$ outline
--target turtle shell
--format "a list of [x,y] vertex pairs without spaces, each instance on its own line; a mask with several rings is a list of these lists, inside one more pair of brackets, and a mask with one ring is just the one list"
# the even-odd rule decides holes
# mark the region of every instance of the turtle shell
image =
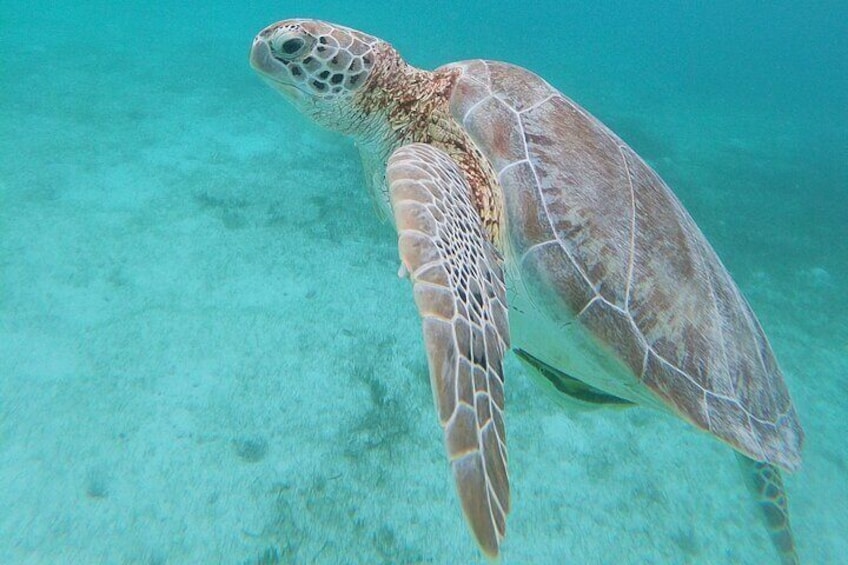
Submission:
[[[503,249],[509,271],[517,274],[517,285],[529,295],[523,312],[509,314],[529,317],[530,324],[559,329],[546,337],[547,345],[522,342],[522,332],[513,332],[513,343],[545,358],[545,349],[575,349],[575,326],[588,341],[576,347],[594,349],[595,358],[612,357],[616,362],[557,367],[566,372],[624,397],[629,386],[752,458],[793,470],[799,466],[803,432],[781,372],[757,318],[707,240],[667,185],[630,147],[592,115],[531,72],[512,65],[480,60],[451,64],[462,71],[451,98],[450,110],[494,168],[501,191],[506,225]],[[624,388],[614,385],[629,380]]]

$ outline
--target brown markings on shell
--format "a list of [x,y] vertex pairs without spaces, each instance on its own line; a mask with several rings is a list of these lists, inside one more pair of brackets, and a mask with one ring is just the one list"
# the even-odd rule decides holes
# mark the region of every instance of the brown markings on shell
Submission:
[[500,100],[517,112],[524,111],[529,107],[539,103],[552,93],[551,87],[532,72],[522,68],[511,65],[499,63],[485,63],[488,71],[488,81],[492,90]]
[[627,315],[615,309],[609,304],[601,300],[596,300],[583,311],[581,319],[586,326],[615,352],[619,359],[623,360],[635,375],[641,374],[646,353],[646,348],[637,330]]
[[468,132],[477,143],[486,148],[486,156],[497,172],[507,165],[524,158],[526,152],[517,114],[496,97],[489,97],[475,107],[472,119],[467,120],[464,124]]
[[554,243],[536,247],[524,256],[521,266],[524,281],[533,291],[536,304],[558,323],[569,323],[573,318],[573,314],[583,309],[595,296],[594,290],[580,274],[566,255]]
[[[640,236],[636,239],[633,278],[629,306],[635,322],[657,353],[688,376],[706,394],[703,400],[710,414],[710,431],[747,453],[792,468],[798,465],[802,433],[780,370],[755,316],[728,273],[694,222],[658,176],[629,149],[625,154],[637,189],[636,220]],[[688,406],[687,388],[673,389],[671,400],[675,405]],[[775,426],[785,413],[785,425]],[[645,382],[650,385],[652,375],[645,375]]]
[[593,122],[583,119],[579,111],[563,98],[557,97],[523,114],[523,122],[529,152],[535,157],[540,191],[549,210],[553,228],[574,259],[604,299],[619,307],[624,307],[629,254],[630,228],[630,187],[615,141]]
[[713,300],[707,280],[700,276],[702,247],[693,234],[699,235],[694,224],[665,185],[630,149],[623,150],[636,194],[635,219],[638,235],[634,242],[634,258],[629,307],[638,327],[658,353],[698,380],[700,386],[708,385],[706,377],[698,377],[697,364],[686,362],[684,352],[702,348],[694,345],[696,341],[706,347],[715,340],[715,321],[710,315],[712,308],[706,308]]
[[[553,234],[538,191],[532,190],[503,190],[503,196],[507,219],[522,228],[509,230],[509,236],[513,254],[517,257],[521,257],[533,246],[553,239]],[[500,180],[502,186],[518,186],[529,187],[535,185],[535,178],[530,162],[523,162],[513,166],[501,173]]]
[[684,375],[667,363],[662,362],[652,351],[648,356],[645,366],[644,383],[653,390],[680,414],[702,429],[708,429],[709,421],[706,410],[704,391],[695,384],[691,379]]
[[[757,433],[750,425],[749,418],[738,401],[707,393],[706,397],[707,407],[710,414],[711,431],[720,437],[738,437],[737,442],[733,445],[744,446],[759,446]],[[762,450],[758,450],[754,455],[761,459],[764,455]]]
[[[803,434],[778,365],[757,320],[705,238],[663,181],[621,140],[590,115],[529,72],[501,63],[475,61],[451,67],[463,69],[452,108],[455,118],[476,114],[482,100],[493,95],[520,114],[533,170],[523,164],[513,165],[501,175],[511,245],[521,264],[524,279],[533,289],[541,307],[555,319],[579,312],[598,294],[607,304],[596,299],[580,318],[601,342],[611,348],[655,394],[686,419],[711,432],[751,456],[792,469],[798,467]],[[494,161],[506,154],[508,138],[500,131],[473,134],[485,154]],[[493,106],[478,118],[482,124],[491,119]],[[653,350],[645,358],[646,346]]]

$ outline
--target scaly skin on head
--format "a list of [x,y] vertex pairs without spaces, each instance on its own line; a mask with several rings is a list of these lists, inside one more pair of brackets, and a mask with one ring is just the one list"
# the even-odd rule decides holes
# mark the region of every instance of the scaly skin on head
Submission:
[[415,142],[429,143],[443,150],[455,160],[468,179],[478,211],[491,241],[498,246],[502,229],[502,207],[495,173],[474,143],[450,114],[449,101],[460,72],[456,69],[425,71],[407,64],[390,44],[371,36],[348,28],[313,20],[286,20],[265,28],[255,39],[250,58],[252,66],[277,90],[293,103],[300,111],[325,127],[354,137],[362,155],[370,190],[383,216],[391,218],[385,175],[386,164],[391,153],[400,146]]

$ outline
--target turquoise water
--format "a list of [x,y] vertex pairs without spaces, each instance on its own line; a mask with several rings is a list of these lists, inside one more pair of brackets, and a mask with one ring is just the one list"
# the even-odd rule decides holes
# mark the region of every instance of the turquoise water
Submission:
[[[848,4],[832,1],[805,8],[797,3],[704,3],[700,9],[666,1],[655,5],[467,2],[461,10],[430,3],[274,2],[72,3],[0,3],[0,562],[17,563],[368,563],[482,563],[457,506],[432,405],[418,319],[407,281],[397,280],[397,249],[391,228],[378,222],[365,192],[357,154],[350,141],[317,129],[256,78],[246,61],[254,33],[275,20],[298,16],[322,18],[362,29],[392,42],[414,64],[428,68],[472,56],[508,60],[536,71],[609,124],[666,178],[704,230],[756,310],[780,361],[807,434],[803,469],[786,479],[799,553],[808,564],[848,562],[848,149]],[[503,557],[505,563],[764,563],[776,560],[727,448],[672,418],[643,409],[568,413],[538,391],[512,356],[506,360],[510,461],[514,500]]]

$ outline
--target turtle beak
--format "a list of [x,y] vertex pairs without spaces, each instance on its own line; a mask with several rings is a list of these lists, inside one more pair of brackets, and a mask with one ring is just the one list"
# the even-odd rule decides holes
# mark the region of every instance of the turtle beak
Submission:
[[272,55],[267,41],[260,34],[254,39],[250,54],[250,64],[256,71],[264,75],[274,75],[281,65]]
[[265,80],[274,88],[290,98],[298,100],[304,97],[304,93],[298,87],[287,80],[288,76],[282,63],[273,56],[267,40],[260,34],[254,39],[249,58],[251,67],[259,73],[261,77]]

